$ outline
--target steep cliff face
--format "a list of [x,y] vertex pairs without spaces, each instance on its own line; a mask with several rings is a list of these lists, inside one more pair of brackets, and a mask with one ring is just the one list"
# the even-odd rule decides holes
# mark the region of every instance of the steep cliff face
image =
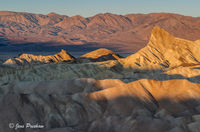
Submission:
[[65,61],[71,61],[75,59],[75,58],[68,53],[64,50],[62,48],[61,52],[58,53],[54,55],[44,56],[38,56],[30,54],[24,54],[26,53],[21,54],[18,58],[13,58],[9,59],[2,64],[9,65],[17,65],[32,64],[39,63],[37,64],[42,63],[57,63]]
[[136,53],[128,57],[124,60],[124,66],[126,67],[141,68],[151,68],[155,69],[172,68],[180,66],[186,66],[191,65],[200,64],[200,55],[199,57],[198,53],[200,50],[200,45],[198,42],[194,42],[178,38],[175,37],[170,34],[164,30],[158,27],[154,27],[149,42],[146,47],[145,47]]

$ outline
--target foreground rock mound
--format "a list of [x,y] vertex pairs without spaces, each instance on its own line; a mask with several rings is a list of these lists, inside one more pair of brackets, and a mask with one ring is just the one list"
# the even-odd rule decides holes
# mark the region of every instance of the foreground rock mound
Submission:
[[196,132],[200,129],[199,125],[200,107],[200,84],[189,82],[191,81],[175,79],[177,80],[159,81],[145,79],[129,83],[128,84],[116,79],[99,80],[89,79],[76,79],[74,80],[44,81],[35,82],[23,81],[19,82],[1,83],[0,88],[1,93],[0,100],[0,131],[12,131],[7,125],[11,122],[15,124],[18,123],[22,124],[27,123],[35,124],[37,123],[45,127],[42,129],[28,129],[30,128],[20,129],[26,132],[38,131],[39,132],[50,131],[61,132],[59,131],[80,132],[111,132],[109,131],[118,132],[168,132],[172,131],[189,132]]
[[200,58],[199,54],[200,48],[200,43],[198,43],[198,41],[194,42],[174,37],[164,30],[158,27],[155,27],[152,32],[150,40],[146,47],[145,47],[136,53],[128,57],[124,60],[124,65],[125,67],[129,67],[147,69],[155,69],[174,68],[180,66],[187,66],[196,65],[200,64]]
[[95,50],[91,52],[85,54],[78,58],[78,61],[81,62],[97,62],[111,60],[118,60],[123,57],[121,57],[121,56],[117,54],[110,50],[104,48],[100,48],[100,49]]
[[71,61],[75,59],[75,58],[68,53],[64,50],[62,48],[61,52],[58,53],[54,55],[42,56],[40,55],[38,56],[30,54],[24,54],[24,53],[22,54],[17,58],[8,59],[8,60],[4,62],[4,64],[9,65],[22,65],[27,64],[48,63],[57,63],[65,61]]

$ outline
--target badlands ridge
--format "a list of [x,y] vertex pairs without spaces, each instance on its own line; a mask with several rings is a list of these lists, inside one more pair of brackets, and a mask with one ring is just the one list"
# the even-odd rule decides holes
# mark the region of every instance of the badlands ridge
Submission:
[[[38,56],[27,54],[23,54],[16,58],[9,59],[1,64],[0,73],[0,131],[12,131],[8,126],[10,122],[23,124],[27,122],[33,123],[38,123],[44,125],[45,129],[35,129],[39,132],[59,132],[63,131],[72,132],[140,132],[200,132],[200,56],[199,58],[200,45],[199,41],[190,41],[174,37],[164,30],[158,27],[154,27],[149,42],[145,47],[134,54],[125,58],[107,49],[99,49],[76,58],[63,50],[58,54],[47,56]],[[29,132],[34,130],[25,127],[22,131]]]

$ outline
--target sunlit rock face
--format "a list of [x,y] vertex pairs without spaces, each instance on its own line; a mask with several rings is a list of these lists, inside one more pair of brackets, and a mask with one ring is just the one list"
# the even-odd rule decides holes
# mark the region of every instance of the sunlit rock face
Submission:
[[132,55],[128,57],[124,60],[124,65],[127,67],[139,68],[146,69],[157,69],[172,68],[180,66],[184,66],[191,65],[200,64],[200,55],[199,57],[198,53],[200,50],[200,45],[198,41],[194,42],[174,37],[164,30],[158,27],[154,27],[152,31],[151,37],[147,46],[142,49],[135,54]]
[[73,61],[75,58],[64,50],[62,49],[60,52],[54,55],[43,56],[41,55],[37,56],[32,54],[26,54],[24,53],[20,54],[18,58],[13,58],[9,59],[2,64],[9,65],[23,65],[27,64],[48,63],[57,63],[65,61]]

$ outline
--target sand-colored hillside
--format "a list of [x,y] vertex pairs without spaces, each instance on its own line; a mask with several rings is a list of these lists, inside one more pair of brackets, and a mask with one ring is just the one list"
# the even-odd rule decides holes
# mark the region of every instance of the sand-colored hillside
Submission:
[[152,31],[151,37],[147,46],[142,49],[136,53],[128,57],[124,60],[124,65],[125,67],[129,67],[143,69],[159,69],[172,68],[180,66],[189,66],[193,65],[200,64],[200,55],[199,57],[200,45],[196,42],[194,42],[178,38],[175,37],[170,34],[164,30],[158,27],[154,27]]

